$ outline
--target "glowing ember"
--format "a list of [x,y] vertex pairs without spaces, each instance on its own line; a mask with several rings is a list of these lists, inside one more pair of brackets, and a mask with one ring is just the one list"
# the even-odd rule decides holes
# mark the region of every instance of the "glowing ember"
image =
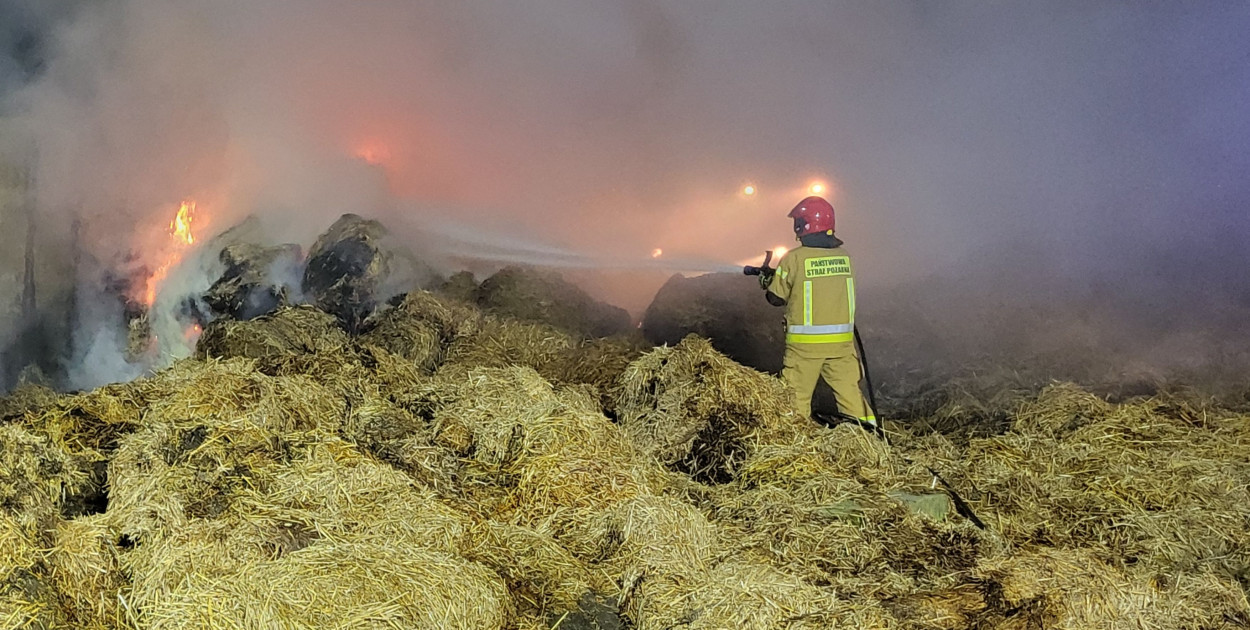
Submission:
[[172,234],[189,245],[194,243],[194,237],[191,230],[192,215],[196,208],[196,202],[187,200],[182,202],[178,211],[170,226]]
[[747,196],[753,196],[756,192],[756,187],[752,185],[748,185],[743,188],[743,194]]
[[655,248],[650,256],[654,259],[659,259],[663,254],[663,253],[662,249],[658,248]]
[[202,333],[202,327],[198,324],[194,324],[185,330],[184,336],[187,341],[192,342],[196,342]]

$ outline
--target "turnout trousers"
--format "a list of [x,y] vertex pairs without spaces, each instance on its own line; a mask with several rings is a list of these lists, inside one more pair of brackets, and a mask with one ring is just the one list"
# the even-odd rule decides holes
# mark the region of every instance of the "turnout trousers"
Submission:
[[860,361],[853,343],[797,343],[791,342],[786,345],[782,377],[793,390],[795,410],[804,417],[811,418],[811,401],[818,381],[821,377],[833,390],[840,413],[876,425],[876,419],[865,394]]

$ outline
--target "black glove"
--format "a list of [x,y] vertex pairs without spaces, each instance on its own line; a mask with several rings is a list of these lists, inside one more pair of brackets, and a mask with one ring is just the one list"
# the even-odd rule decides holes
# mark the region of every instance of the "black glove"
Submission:
[[767,291],[773,280],[776,271],[766,271],[759,274],[758,278],[761,289]]

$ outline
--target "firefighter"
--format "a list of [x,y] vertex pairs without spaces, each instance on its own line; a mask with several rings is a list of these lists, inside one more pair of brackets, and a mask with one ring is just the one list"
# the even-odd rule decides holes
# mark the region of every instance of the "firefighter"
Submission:
[[812,196],[801,201],[789,214],[801,246],[785,253],[771,279],[761,275],[761,284],[766,290],[766,298],[773,306],[785,306],[787,328],[783,378],[793,388],[795,409],[806,417],[811,417],[811,400],[819,378],[823,378],[833,388],[840,414],[876,427],[876,419],[862,388],[862,370],[854,339],[855,311],[855,284],[851,258],[842,247],[843,243],[835,234],[834,207],[822,197]]

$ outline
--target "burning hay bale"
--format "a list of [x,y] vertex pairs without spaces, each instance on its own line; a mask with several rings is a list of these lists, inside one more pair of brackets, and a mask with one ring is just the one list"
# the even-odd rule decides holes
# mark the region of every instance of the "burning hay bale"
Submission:
[[658,292],[643,316],[641,330],[647,341],[654,345],[675,345],[691,333],[709,339],[713,347],[732,359],[747,366],[772,373],[781,372],[784,343],[783,310],[768,304],[755,281],[740,275],[724,274],[708,274],[690,278],[674,275]]
[[197,354],[202,357],[233,358],[237,357],[256,360],[263,371],[272,373],[299,356],[314,353],[342,353],[349,342],[347,335],[337,328],[333,317],[311,306],[285,307],[272,314],[245,321],[222,319],[213,322],[206,327],[197,344]]
[[356,332],[364,320],[387,295],[378,295],[390,272],[391,253],[380,245],[387,232],[380,223],[351,214],[345,214],[317,239],[309,252],[302,282],[302,289],[318,308],[333,315],[348,332]]
[[760,441],[806,429],[807,421],[800,421],[791,410],[790,398],[783,384],[775,378],[739,365],[718,352],[705,340],[690,336],[674,347],[656,349],[630,364],[622,377],[618,388],[616,409],[622,426],[636,444],[674,469],[688,473],[697,480],[720,483],[730,480],[743,461]]
[[270,313],[282,306],[289,304],[290,293],[298,288],[290,285],[290,279],[298,277],[302,259],[302,253],[298,245],[291,244],[268,247],[249,243],[237,243],[223,247],[218,258],[226,269],[203,296],[204,302],[218,314],[237,320],[246,320]]
[[629,328],[630,318],[625,310],[593,299],[581,289],[565,280],[556,273],[516,267],[508,267],[486,279],[473,291],[473,300],[486,311],[497,315],[549,325],[577,337],[600,338],[622,333]]

